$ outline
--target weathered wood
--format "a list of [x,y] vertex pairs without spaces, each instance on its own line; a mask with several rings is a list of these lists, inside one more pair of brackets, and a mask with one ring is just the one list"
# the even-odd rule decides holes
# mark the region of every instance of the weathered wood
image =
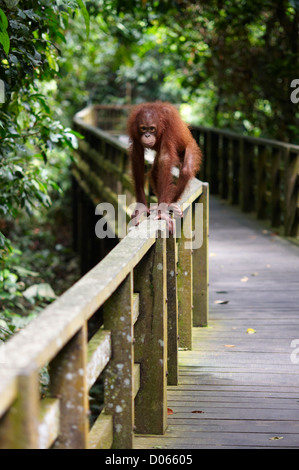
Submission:
[[90,340],[88,343],[87,375],[87,386],[89,390],[106,366],[111,356],[111,332],[100,329]]
[[167,368],[167,307],[166,298],[167,294],[166,263],[166,238],[159,238],[154,246],[137,266],[134,273],[135,289],[139,294],[140,312],[138,320],[135,325],[135,362],[140,363],[140,388],[135,400],[135,420],[136,432],[141,433],[164,434],[167,424],[167,414],[166,391],[167,380],[166,376]]
[[17,380],[17,393],[16,400],[2,419],[0,429],[0,449],[39,449],[38,441],[39,399],[39,392],[38,371],[34,365],[31,365],[20,371]]
[[266,201],[267,181],[267,176],[266,165],[269,153],[269,147],[260,146],[258,147],[257,162],[257,178],[256,201],[256,211],[258,219],[263,219],[267,218],[267,205]]
[[175,234],[169,236],[166,243],[167,259],[167,301],[168,323],[168,370],[167,381],[168,385],[176,385],[178,382],[178,306],[177,283],[177,263],[178,259],[177,250],[177,244]]
[[[14,375],[12,369],[3,371],[3,367],[0,373],[1,378],[0,397],[0,424],[2,417],[13,403],[17,395],[17,377]],[[6,344],[2,344],[0,347],[3,353],[5,353]],[[0,434],[1,432],[1,425],[0,427]]]
[[271,187],[272,185],[271,196],[271,215],[270,213],[271,221],[271,225],[274,227],[279,227],[281,224],[281,216],[282,212],[281,207],[281,203],[280,205],[282,195],[280,191],[281,183],[281,171],[280,173],[281,157],[282,153],[281,149],[273,148],[272,153],[271,159],[273,163],[272,164]]
[[133,274],[131,273],[119,287],[106,303],[104,307],[104,322],[105,328],[111,330],[112,353],[112,357],[105,371],[105,409],[107,414],[113,415],[113,448],[120,449],[129,449],[133,447],[134,405],[134,398],[133,367],[134,361],[133,338],[133,320],[132,316],[133,308]]
[[[80,328],[84,319],[88,319],[111,295],[155,242],[154,234],[159,224],[152,222],[152,232],[147,231],[146,221],[137,232],[122,240],[101,263],[91,270],[54,302],[44,309],[42,313],[9,342],[2,346],[5,352],[5,368],[13,367],[20,369],[31,363],[36,363],[38,367],[42,367],[53,358],[62,347]],[[1,379],[0,384],[0,397],[3,392]],[[39,333],[43,331],[43,336]]]
[[299,237],[299,222],[298,218],[299,212],[299,188],[298,190],[299,182],[299,150],[295,151],[289,150],[284,154],[285,176],[285,201],[284,199],[285,207],[285,235],[290,236]]
[[110,449],[112,445],[113,441],[113,419],[112,415],[106,415],[103,411],[97,419],[93,425],[89,434],[89,442],[88,449]]
[[135,399],[140,387],[140,364],[136,364],[136,362],[133,367],[133,395]]
[[38,437],[38,449],[48,449],[58,437],[59,433],[60,412],[59,399],[46,398],[41,401],[40,414],[39,414]]
[[88,401],[86,375],[87,337],[87,328],[85,323],[77,334],[71,339],[50,364],[50,388],[52,396],[59,398],[60,404],[60,434],[54,445],[55,448],[74,449],[82,449],[87,448],[88,430]]
[[[154,240],[163,223],[151,221],[149,230],[147,222],[143,223],[116,246],[109,255],[56,301],[47,307],[37,319],[5,345],[5,365],[0,370],[0,412],[2,416],[0,427],[4,445],[15,447],[22,445],[26,448],[47,448],[55,441],[54,448],[106,448],[111,446],[113,433],[115,448],[129,448],[133,447],[134,396],[138,412],[137,429],[143,428],[143,432],[165,433],[167,421],[166,384],[167,368],[167,285],[166,242],[165,238]],[[94,261],[93,250],[94,240],[87,235],[93,228],[92,204],[97,203],[100,196],[118,203],[117,195],[125,188],[130,189],[129,181],[123,174],[127,167],[127,144],[122,146],[108,135],[94,128],[96,110],[92,107],[75,117],[76,126],[82,125],[82,132],[86,139],[86,144],[81,145],[73,173],[77,179],[76,190],[80,193],[76,203],[78,218],[73,221],[84,229],[75,242],[86,262],[83,269],[87,271]],[[106,367],[105,413],[113,412],[113,417],[101,414],[88,434],[88,390]],[[42,402],[40,415],[39,406],[37,370],[50,362],[50,392],[55,397]],[[109,331],[99,330],[89,342],[87,352],[87,321],[104,303],[104,322]],[[180,200],[180,204],[190,205],[201,195],[203,190],[201,182],[194,178]],[[175,332],[170,362],[177,368],[177,332]],[[141,295],[133,295],[132,270],[137,266],[136,271],[140,276],[136,283]],[[94,175],[99,163],[108,171],[103,183]],[[136,349],[139,360],[137,364],[133,364],[133,326],[135,322]],[[191,304],[190,313],[192,318],[192,263],[189,270],[189,293]],[[187,238],[190,245],[191,231],[191,218],[187,217]],[[176,270],[175,240],[172,240],[173,266]],[[176,299],[174,294],[174,313],[174,329],[177,330],[176,313]],[[121,177],[122,183],[112,180],[109,171]],[[131,320],[123,323],[126,307]],[[176,275],[169,283],[175,291]],[[13,413],[18,409],[18,420],[14,421]],[[103,154],[108,161],[107,166],[102,159]],[[128,409],[129,413],[124,417],[123,409]],[[143,268],[149,277],[144,278]],[[130,288],[124,288],[129,282]],[[27,369],[32,363],[33,369]],[[129,392],[125,390],[128,383]]]
[[[195,220],[195,226],[198,230],[202,230],[202,245],[198,248],[194,248],[193,255],[193,303],[194,307],[193,312],[193,326],[208,326],[209,298],[209,270],[208,266],[209,244],[209,186],[207,183],[203,183],[203,193],[199,200],[199,204],[203,204],[202,219],[201,225],[198,220]],[[195,209],[195,217],[197,213]]]
[[133,320],[132,318],[133,324],[135,324],[138,318],[139,314],[139,295],[136,293],[134,293],[133,296]]
[[181,348],[192,349],[192,335],[193,313],[193,291],[192,268],[192,206],[190,206],[184,211],[183,228],[180,239],[178,237],[178,277],[177,281],[178,291],[178,315],[179,347]]
[[219,192],[222,198],[226,199],[232,191],[231,190],[232,180],[231,173],[229,170],[231,161],[230,156],[230,140],[224,136],[220,136],[221,148],[220,158],[219,187]]
[[240,195],[239,197],[241,209],[245,212],[250,212],[254,207],[254,193],[253,189],[254,179],[254,171],[253,167],[254,149],[255,149],[254,144],[250,141],[242,141],[242,147],[240,144],[240,163],[241,161],[240,170]]

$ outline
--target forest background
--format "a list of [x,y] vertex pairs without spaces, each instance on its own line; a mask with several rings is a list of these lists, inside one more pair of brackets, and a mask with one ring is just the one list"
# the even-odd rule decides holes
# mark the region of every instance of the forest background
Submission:
[[149,1],[145,0],[0,0],[0,341],[6,340],[38,314],[44,306],[58,296],[80,276],[76,255],[72,250],[71,219],[70,170],[73,150],[81,137],[72,130],[72,116],[87,104],[128,104],[159,99],[179,104],[183,117],[190,123],[229,129],[242,134],[299,143],[298,110],[299,93],[298,54],[299,0],[203,0],[196,2],[184,0]]

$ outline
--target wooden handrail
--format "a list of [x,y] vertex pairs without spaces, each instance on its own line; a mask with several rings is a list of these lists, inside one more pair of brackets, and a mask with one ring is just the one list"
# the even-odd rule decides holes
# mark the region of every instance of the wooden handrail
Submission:
[[[184,229],[179,237],[166,237],[165,222],[148,219],[132,230],[98,263],[60,297],[41,312],[39,316],[0,348],[0,448],[119,448],[133,448],[134,432],[164,434],[167,424],[166,384],[177,385],[178,377],[177,355],[179,347],[192,348],[192,325],[207,324],[208,318],[208,185],[194,179],[180,201],[184,214]],[[129,179],[118,180],[120,167],[125,174],[127,153],[127,147],[92,125],[93,108],[89,108],[75,116],[75,126],[86,138],[79,149],[73,170],[78,186],[88,194],[89,204],[99,203],[106,194],[115,203],[115,188],[120,185],[128,192]],[[100,376],[104,377],[104,408],[91,427],[88,422],[88,395],[90,389]],[[192,219],[198,216],[196,209],[192,217],[192,206],[199,201],[203,206],[202,245],[192,250],[185,244],[192,241]],[[39,386],[39,372],[45,366],[49,374],[49,385],[46,397],[41,397]],[[83,251],[88,249],[88,242],[92,234],[89,226],[83,223],[78,243]],[[86,214],[85,207],[80,200],[81,214]],[[103,164],[104,173],[98,163],[98,156]]]
[[281,233],[290,237],[299,237],[299,145],[267,139],[248,137],[224,130],[199,126],[193,126],[193,134],[203,150],[205,158],[200,177],[210,182],[210,192],[219,195],[233,204],[238,204],[244,212],[254,212],[258,219],[265,219],[269,220],[271,227],[281,228]]

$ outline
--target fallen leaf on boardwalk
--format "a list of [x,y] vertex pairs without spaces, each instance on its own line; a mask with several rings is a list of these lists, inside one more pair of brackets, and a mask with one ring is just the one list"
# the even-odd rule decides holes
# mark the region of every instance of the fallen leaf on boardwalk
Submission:
[[213,302],[216,304],[226,304],[230,301],[226,300],[217,300]]
[[227,345],[223,345],[228,348],[232,348],[236,346],[235,345],[225,344]]
[[217,294],[226,294],[229,292],[225,291],[216,291]]
[[241,282],[247,282],[248,281],[248,277],[243,276],[245,277],[241,278]]
[[250,275],[254,276],[258,276],[258,272],[255,272]]
[[280,440],[284,438],[284,437],[281,436],[279,437],[276,436],[269,439],[270,440]]
[[203,413],[203,411],[195,410],[193,411],[191,412],[193,413]]
[[172,415],[173,414],[173,410],[169,408],[167,408],[167,413],[168,415]]
[[247,332],[245,333],[252,334],[256,333],[256,330],[252,329],[253,328],[249,328],[245,331]]

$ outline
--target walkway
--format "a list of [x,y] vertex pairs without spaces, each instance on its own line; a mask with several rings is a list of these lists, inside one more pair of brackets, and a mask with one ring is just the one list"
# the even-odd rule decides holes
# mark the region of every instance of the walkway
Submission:
[[[174,413],[168,416],[168,428],[165,436],[135,436],[135,448],[157,448],[180,449],[205,448],[299,448],[299,248],[263,230],[259,223],[218,199],[211,197],[210,210],[210,317],[208,328],[197,328],[193,330],[194,342],[193,351],[180,351],[180,368],[179,387],[168,387],[168,407]],[[221,300],[227,303],[214,303]]]

